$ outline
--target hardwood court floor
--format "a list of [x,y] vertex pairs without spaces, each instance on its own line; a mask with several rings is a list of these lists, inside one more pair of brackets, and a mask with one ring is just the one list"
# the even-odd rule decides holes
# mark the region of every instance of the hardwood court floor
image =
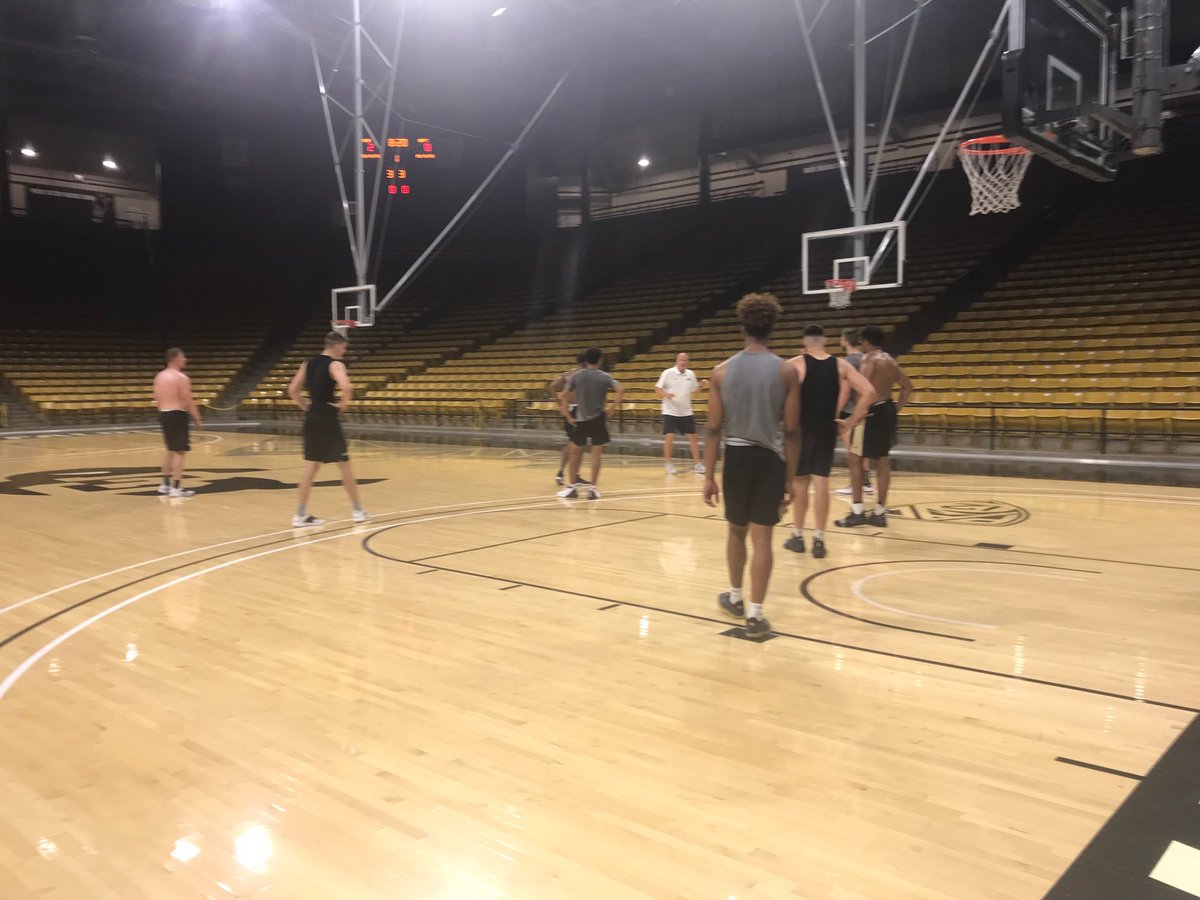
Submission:
[[830,530],[827,560],[778,552],[768,613],[779,635],[762,644],[739,640],[713,601],[724,585],[723,522],[699,500],[699,478],[665,476],[656,460],[613,458],[598,502],[555,501],[547,453],[356,442],[352,449],[372,523],[353,527],[340,487],[318,487],[311,509],[332,522],[309,532],[288,529],[299,465],[295,439],[235,433],[200,434],[189,464],[199,494],[188,502],[155,496],[159,439],[150,432],[0,441],[0,496],[5,534],[0,581],[0,898],[385,898],[576,897],[1031,898],[1043,896],[1196,715],[1200,692],[1195,620],[1200,490],[901,474],[889,529]]

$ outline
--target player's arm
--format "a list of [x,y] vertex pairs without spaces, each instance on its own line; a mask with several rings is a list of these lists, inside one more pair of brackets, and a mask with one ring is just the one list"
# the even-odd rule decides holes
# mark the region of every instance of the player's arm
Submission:
[[565,383],[564,388],[559,395],[559,409],[560,413],[572,427],[577,424],[577,420],[570,414],[569,407],[576,400],[576,392],[574,389],[574,376],[572,375]]
[[309,407],[308,403],[303,396],[306,365],[302,363],[293,377],[290,383],[287,391],[288,395],[296,405],[303,412],[307,412]]
[[840,402],[838,410],[844,409],[844,398],[852,388],[857,394],[857,402],[849,418],[837,421],[839,429],[843,434],[854,428],[866,415],[870,407],[877,398],[874,386],[846,360],[839,359],[838,363],[842,378],[842,386],[839,393]]
[[900,395],[897,401],[897,411],[901,410],[906,406],[910,399],[913,392],[913,386],[911,380],[899,363],[896,363],[896,377],[900,387]]
[[547,383],[546,387],[549,397],[553,400],[557,399],[559,393],[565,388],[567,379],[565,375],[561,374]]
[[197,428],[202,428],[203,424],[191,389],[191,382],[189,377],[181,374],[182,379],[180,392],[184,407],[188,410]]
[[614,416],[620,408],[621,401],[624,393],[624,386],[619,382],[614,379],[611,379],[610,389],[614,391],[615,395],[606,410],[606,415],[610,417]]
[[329,371],[331,376],[340,390],[340,399],[335,403],[330,403],[340,412],[344,412],[348,409],[353,398],[353,386],[344,363],[336,359],[330,364]]
[[714,506],[720,494],[715,479],[715,470],[720,457],[720,450],[724,427],[721,389],[724,373],[724,363],[715,369],[709,385],[706,420],[706,432],[704,450],[705,479],[703,489],[704,500],[710,506]]
[[781,367],[780,374],[785,386],[785,393],[782,423],[785,449],[785,463],[788,476],[785,480],[785,488],[784,503],[790,503],[792,498],[792,474],[798,471],[801,442],[800,415],[800,375],[797,367],[786,361]]

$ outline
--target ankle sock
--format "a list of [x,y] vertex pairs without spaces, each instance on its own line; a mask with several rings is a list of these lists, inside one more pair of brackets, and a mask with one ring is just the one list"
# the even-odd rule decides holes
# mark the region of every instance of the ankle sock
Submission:
[[763,604],[759,603],[749,603],[746,608],[746,619],[760,619],[764,618],[763,613]]
[[864,510],[864,505],[860,502],[856,502],[851,504],[851,509],[853,514],[859,515],[863,514]]

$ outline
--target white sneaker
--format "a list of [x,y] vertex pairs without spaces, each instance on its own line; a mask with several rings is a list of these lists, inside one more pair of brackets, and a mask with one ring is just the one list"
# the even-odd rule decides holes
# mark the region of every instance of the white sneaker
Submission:
[[157,489],[157,493],[161,495],[169,495],[171,491],[171,486],[168,484],[160,484]]
[[352,518],[354,523],[364,523],[370,521],[370,516],[364,509],[353,510]]
[[172,487],[169,494],[170,498],[190,498],[195,495],[195,491],[188,489]]
[[667,475],[673,475],[677,474],[677,469],[673,464],[669,463],[665,465],[665,470]]
[[875,491],[874,487],[870,485],[864,485],[864,493],[873,494]]
[[600,499],[601,495],[599,491],[594,487],[588,488],[588,500],[596,500]]
[[837,489],[836,493],[839,495],[850,496],[853,494],[853,488],[848,486],[843,488]]
[[694,474],[705,474],[706,470],[705,466],[701,463],[697,463],[694,467]]
[[569,486],[560,491],[556,492],[556,497],[563,499],[572,499],[578,497],[578,492],[575,486]]
[[292,527],[296,528],[305,527],[313,527],[320,526],[325,524],[325,520],[319,518],[311,515],[302,516],[296,513],[292,518]]

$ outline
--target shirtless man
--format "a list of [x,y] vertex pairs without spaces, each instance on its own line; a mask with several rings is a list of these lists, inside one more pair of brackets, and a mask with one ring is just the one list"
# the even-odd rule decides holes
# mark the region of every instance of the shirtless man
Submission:
[[[877,395],[863,427],[860,454],[850,453],[848,457],[853,493],[852,513],[834,523],[841,527],[850,527],[867,524],[877,527],[887,527],[886,506],[890,484],[891,467],[889,453],[895,441],[898,412],[906,405],[912,394],[912,383],[900,365],[882,349],[884,334],[879,326],[866,326],[859,335],[865,355],[860,372],[871,384]],[[876,471],[877,491],[877,504],[872,514],[865,514],[862,500],[863,494],[863,458],[871,460]],[[897,384],[901,388],[898,401],[892,401],[892,390]]]
[[[805,552],[803,528],[808,508],[810,482],[814,493],[814,527],[812,553],[815,559],[826,557],[825,532],[829,509],[828,479],[840,433],[844,436],[863,419],[875,397],[871,384],[847,360],[832,356],[825,350],[825,335],[822,326],[811,323],[803,333],[804,352],[788,361],[797,369],[800,382],[801,449],[798,468],[790,474],[795,480],[793,492],[793,534],[785,543],[785,549],[799,553]],[[858,399],[848,418],[839,418],[839,403],[852,389]]]
[[190,450],[189,429],[189,414],[198,429],[202,428],[202,421],[192,394],[190,378],[181,371],[187,366],[187,357],[181,348],[169,348],[165,354],[166,367],[155,376],[153,386],[155,404],[159,412],[159,420],[166,448],[162,466],[162,480],[157,493],[176,498],[188,498],[194,496],[195,491],[182,489],[181,484],[186,454]]

